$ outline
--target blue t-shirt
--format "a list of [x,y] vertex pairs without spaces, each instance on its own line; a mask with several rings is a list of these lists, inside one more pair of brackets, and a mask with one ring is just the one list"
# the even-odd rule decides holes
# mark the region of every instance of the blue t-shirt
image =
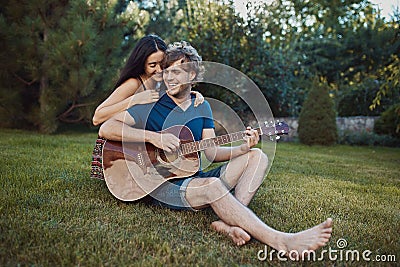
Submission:
[[184,111],[165,93],[157,102],[149,104],[139,105],[134,105],[127,110],[130,115],[134,118],[135,122],[134,128],[138,128],[157,132],[176,125],[185,125],[192,131],[194,138],[197,141],[201,140],[202,136],[202,129],[214,128],[212,113],[209,103],[205,101],[195,109],[194,104],[195,95],[191,95],[191,105]]

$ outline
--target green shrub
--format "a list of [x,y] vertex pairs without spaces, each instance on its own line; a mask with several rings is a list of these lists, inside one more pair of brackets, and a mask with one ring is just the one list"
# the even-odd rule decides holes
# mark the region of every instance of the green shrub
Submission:
[[329,87],[326,82],[321,82],[317,79],[315,79],[312,85],[312,87],[305,101],[300,114],[299,119],[298,133],[300,142],[309,145],[331,145],[336,143],[338,137],[337,132],[336,119],[336,115],[333,102],[329,95]]
[[391,99],[386,99],[382,100],[381,104],[372,110],[369,107],[373,101],[379,89],[379,85],[375,79],[371,78],[367,78],[359,84],[349,85],[341,85],[339,90],[337,92],[337,108],[338,116],[342,117],[357,116],[379,116],[390,104],[387,103],[393,103]]
[[381,134],[390,135],[394,137],[400,138],[400,131],[399,127],[400,123],[400,103],[392,106],[387,110],[381,114],[380,118],[375,122],[374,128],[374,132],[378,134]]
[[390,135],[381,135],[371,132],[364,131],[362,132],[343,132],[339,134],[338,143],[344,145],[367,146],[375,146],[396,147],[400,147],[400,139],[394,137]]

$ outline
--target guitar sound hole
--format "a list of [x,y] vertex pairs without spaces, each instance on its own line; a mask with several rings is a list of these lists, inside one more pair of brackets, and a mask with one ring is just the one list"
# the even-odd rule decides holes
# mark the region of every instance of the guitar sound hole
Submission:
[[178,154],[175,152],[171,152],[171,153],[163,151],[164,150],[158,150],[158,157],[159,161],[160,161],[165,164],[166,163],[171,163],[177,160],[178,158]]

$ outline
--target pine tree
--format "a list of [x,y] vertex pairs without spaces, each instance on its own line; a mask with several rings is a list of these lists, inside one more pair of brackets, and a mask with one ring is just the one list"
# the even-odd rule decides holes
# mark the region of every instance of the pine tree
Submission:
[[[145,25],[146,15],[140,14],[137,6],[132,4],[122,13],[115,12],[116,1],[112,2],[105,0],[94,1],[76,0],[8,0],[2,7],[0,17],[1,36],[4,49],[0,50],[1,66],[0,87],[2,91],[0,95],[6,113],[0,125],[19,127],[25,125],[32,126],[45,133],[50,133],[56,130],[60,122],[72,122],[89,121],[96,105],[105,95],[110,93],[123,61],[140,31],[140,25]],[[22,106],[17,104],[22,101]]]
[[337,142],[337,133],[336,116],[333,102],[329,95],[329,87],[326,82],[320,82],[319,79],[315,79],[311,89],[303,105],[299,118],[298,134],[299,136],[300,142],[309,145],[331,145]]

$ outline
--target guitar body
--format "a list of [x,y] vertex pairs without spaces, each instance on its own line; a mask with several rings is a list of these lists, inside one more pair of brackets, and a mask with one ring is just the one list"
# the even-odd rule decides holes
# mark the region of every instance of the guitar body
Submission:
[[[196,173],[199,169],[200,165],[200,161],[198,153],[183,154],[179,152],[171,153],[167,153],[149,143],[124,142],[107,140],[103,147],[103,170],[105,181],[110,192],[117,198],[124,201],[134,201],[144,197],[168,180],[172,179],[188,177]],[[194,138],[190,129],[185,126],[174,126],[159,132],[173,134],[181,140],[181,144],[190,143],[194,143]]]

